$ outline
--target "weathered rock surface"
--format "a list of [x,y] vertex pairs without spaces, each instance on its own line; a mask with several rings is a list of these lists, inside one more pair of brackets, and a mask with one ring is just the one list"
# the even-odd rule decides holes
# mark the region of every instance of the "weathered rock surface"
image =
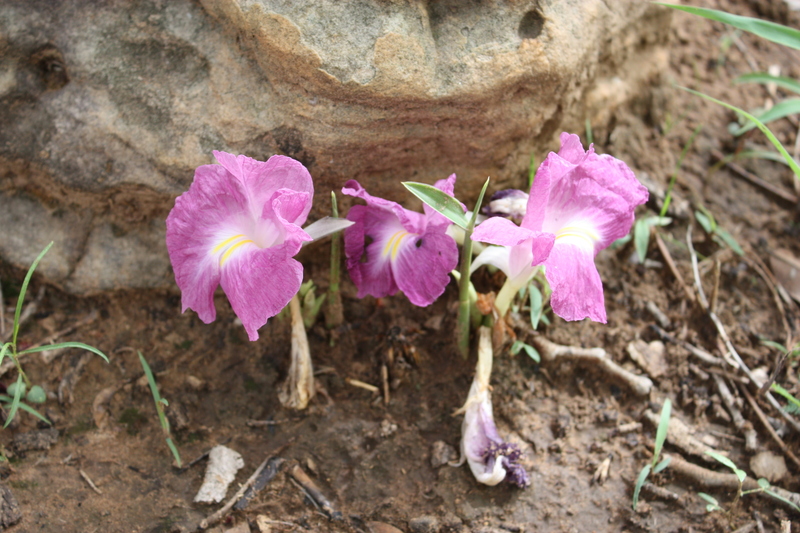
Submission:
[[366,0],[362,2],[259,0],[151,0],[143,2],[79,0],[10,0],[0,4],[0,246],[0,258],[25,269],[49,240],[57,243],[39,267],[46,278],[78,294],[125,287],[160,287],[173,285],[163,238],[163,221],[175,197],[189,187],[195,166],[213,162],[211,150],[219,149],[263,159],[276,152],[297,158],[309,167],[318,191],[312,218],[327,213],[329,191],[356,177],[374,194],[406,201],[399,180],[433,181],[457,172],[459,195],[475,197],[479,183],[491,174],[497,187],[523,184],[530,154],[542,156],[555,145],[560,130],[582,131],[586,117],[601,135],[619,110],[633,104],[643,116],[649,112],[651,90],[665,67],[669,20],[667,11],[640,0],[555,0],[500,2]]

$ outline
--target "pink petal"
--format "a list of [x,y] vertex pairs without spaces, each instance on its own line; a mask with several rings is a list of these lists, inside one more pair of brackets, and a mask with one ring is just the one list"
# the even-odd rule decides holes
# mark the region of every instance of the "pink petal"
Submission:
[[450,279],[449,274],[456,267],[458,260],[458,249],[454,239],[442,232],[435,232],[431,231],[422,235],[410,235],[404,238],[392,266],[397,285],[414,305],[421,306],[427,306],[434,302],[444,291]]
[[552,290],[551,305],[556,314],[568,321],[581,320],[587,317],[596,322],[606,323],[602,282],[594,264],[594,255],[591,251],[581,247],[556,243],[545,263],[545,273]]
[[497,217],[493,217],[487,219],[476,227],[471,238],[476,241],[505,246],[514,246],[522,242],[535,236],[534,232],[530,230],[516,225],[508,219]]
[[[268,203],[278,189],[288,189],[300,192],[306,192],[313,198],[313,181],[307,169],[299,162],[289,157],[279,155],[271,156],[267,162],[261,162],[243,155],[235,155],[214,150],[214,154],[221,166],[230,172],[245,188],[254,217],[261,214],[262,207]],[[287,219],[288,222],[300,225],[304,224],[311,207],[311,201],[298,213],[294,219]]]
[[268,319],[277,314],[286,306],[299,289],[302,281],[303,273],[303,266],[291,257],[294,253],[292,244],[262,249],[254,247],[246,252],[237,254],[226,261],[223,268],[220,282],[236,314],[242,322],[252,342],[259,338],[258,329],[264,325]]
[[409,233],[422,233],[426,228],[426,222],[424,217],[420,213],[416,213],[403,208],[400,204],[370,195],[356,180],[349,180],[341,191],[345,194],[365,200],[368,206],[375,209],[380,209],[392,213]]
[[393,229],[402,231],[403,228],[392,212],[368,206],[357,205],[350,208],[347,219],[356,223],[344,231],[344,239],[346,263],[350,277],[358,289],[358,298],[370,295],[377,297],[383,297],[397,293],[398,288],[393,277],[389,257],[382,257],[383,249],[393,233]]
[[205,165],[196,169],[194,180],[189,190],[177,198],[174,206],[166,220],[167,229],[166,238],[168,251],[178,286],[182,292],[182,311],[192,308],[205,323],[211,323],[216,317],[213,296],[220,279],[219,264],[216,258],[211,257],[210,251],[214,245],[214,240],[220,228],[248,206],[247,199],[244,189],[239,182],[230,179],[228,172],[218,165]]

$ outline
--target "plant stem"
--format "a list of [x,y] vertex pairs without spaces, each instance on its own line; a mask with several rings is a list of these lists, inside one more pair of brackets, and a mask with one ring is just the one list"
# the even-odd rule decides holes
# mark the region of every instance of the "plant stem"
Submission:
[[[336,328],[342,324],[344,320],[340,289],[340,278],[341,248],[340,244],[341,236],[341,232],[336,232],[331,237],[331,255],[330,278],[328,290],[327,305],[325,316],[326,328],[331,329]],[[338,207],[335,192],[331,191],[332,212],[332,216],[338,219]]]

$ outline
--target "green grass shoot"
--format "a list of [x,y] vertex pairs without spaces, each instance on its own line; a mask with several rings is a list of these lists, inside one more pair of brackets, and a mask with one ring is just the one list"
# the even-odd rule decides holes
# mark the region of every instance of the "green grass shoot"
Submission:
[[168,421],[164,412],[164,407],[168,405],[168,401],[161,397],[160,393],[151,369],[141,352],[137,351],[139,359],[145,373],[151,391],[153,396],[157,413],[167,444],[175,459],[178,468],[181,468],[182,464],[180,455],[171,437],[170,426]]
[[650,473],[657,473],[665,469],[669,464],[670,460],[667,458],[659,462],[660,456],[665,442],[668,435],[669,420],[671,415],[671,400],[665,399],[661,412],[654,445],[654,451],[652,461],[644,466],[638,475],[634,489],[632,503],[633,510],[636,511],[638,503],[640,492]]
[[[325,323],[328,330],[341,326],[344,321],[342,301],[341,299],[340,286],[341,275],[340,271],[341,261],[341,232],[336,232],[331,237],[331,255],[330,276],[327,294],[327,305],[325,315]],[[332,217],[338,218],[338,206],[335,192],[331,190]]]

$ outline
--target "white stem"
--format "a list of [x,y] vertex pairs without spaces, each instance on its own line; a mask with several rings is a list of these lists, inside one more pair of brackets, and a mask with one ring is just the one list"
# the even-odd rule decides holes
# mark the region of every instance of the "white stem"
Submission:
[[290,302],[290,308],[292,328],[291,341],[291,364],[287,378],[279,392],[279,400],[284,407],[302,410],[306,408],[308,404],[315,394],[315,390],[312,361],[301,309],[299,297],[295,295]]

